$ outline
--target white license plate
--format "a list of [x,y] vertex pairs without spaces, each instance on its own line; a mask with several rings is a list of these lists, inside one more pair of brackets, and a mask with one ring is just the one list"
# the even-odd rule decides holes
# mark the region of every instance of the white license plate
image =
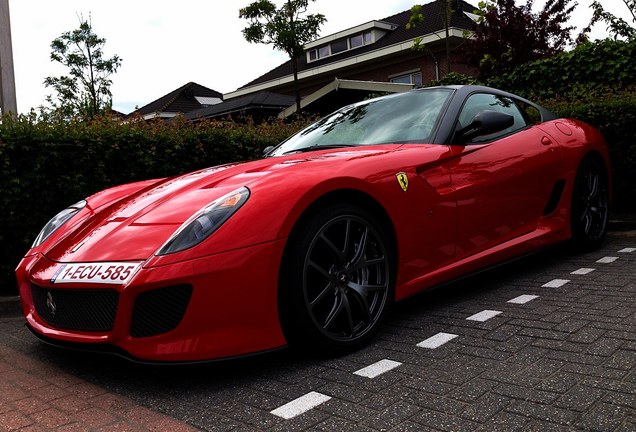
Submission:
[[129,262],[102,262],[98,263],[80,263],[62,264],[51,279],[51,283],[55,284],[82,283],[123,285],[130,281],[140,267],[142,263],[140,262],[133,263]]

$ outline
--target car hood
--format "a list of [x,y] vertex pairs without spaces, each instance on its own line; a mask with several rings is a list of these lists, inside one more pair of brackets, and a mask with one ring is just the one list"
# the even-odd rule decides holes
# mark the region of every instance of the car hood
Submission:
[[157,181],[136,192],[110,202],[103,203],[99,194],[88,198],[87,211],[83,212],[84,218],[68,229],[54,245],[43,253],[50,259],[59,262],[87,262],[137,260],[146,260],[158,250],[182,224],[200,210],[221,196],[243,186],[250,188],[252,193],[269,180],[291,175],[290,171],[302,170],[307,164],[336,166],[361,158],[371,158],[396,151],[400,146],[392,145],[321,151],[269,158],[250,162],[213,167],[176,177]]
[[[148,260],[166,242],[183,223],[216,199],[242,186],[247,186],[255,196],[259,189],[281,183],[281,179],[304,177],[312,179],[305,184],[319,181],[337,176],[343,171],[349,172],[357,165],[397,151],[403,146],[395,145],[380,146],[325,150],[262,159],[256,161],[218,166],[171,178],[143,184],[141,189],[131,192],[127,190],[124,196],[111,197],[112,193],[105,191],[88,198],[87,208],[63,230],[60,236],[52,240],[54,246],[46,245],[43,252],[49,259],[59,262],[88,262]],[[430,146],[432,158],[437,158],[440,146]],[[421,155],[427,146],[420,145],[417,152]],[[308,177],[310,170],[315,177]],[[267,241],[274,239],[261,239]]]

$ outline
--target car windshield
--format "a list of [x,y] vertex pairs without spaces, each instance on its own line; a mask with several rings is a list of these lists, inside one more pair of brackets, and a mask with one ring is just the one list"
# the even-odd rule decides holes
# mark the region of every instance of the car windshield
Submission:
[[447,89],[425,89],[378,98],[345,107],[321,119],[282,143],[268,155],[274,156],[327,148],[394,143],[425,142],[429,141],[443,107],[451,92]]

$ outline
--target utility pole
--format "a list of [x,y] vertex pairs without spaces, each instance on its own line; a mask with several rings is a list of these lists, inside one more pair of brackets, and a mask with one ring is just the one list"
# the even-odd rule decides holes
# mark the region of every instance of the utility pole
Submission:
[[10,113],[13,115],[17,115],[17,106],[13,60],[9,8],[8,0],[0,0],[0,108],[1,114],[6,114]]

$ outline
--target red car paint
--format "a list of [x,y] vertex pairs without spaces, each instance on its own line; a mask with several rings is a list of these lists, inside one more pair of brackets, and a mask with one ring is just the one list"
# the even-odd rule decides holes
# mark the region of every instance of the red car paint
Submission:
[[[609,173],[609,160],[604,140],[594,128],[574,120],[550,120],[501,139],[480,146],[417,143],[377,145],[315,151],[216,167],[173,178],[141,182],[109,189],[87,198],[87,206],[42,244],[30,250],[16,269],[24,313],[30,329],[49,341],[80,343],[87,347],[114,346],[135,359],[154,361],[190,361],[237,356],[286,346],[279,318],[278,291],[280,265],[290,233],[310,205],[331,192],[364,194],[383,208],[391,222],[398,263],[395,284],[395,300],[400,300],[435,285],[570,238],[570,215],[572,187],[579,163],[588,152],[595,152],[603,158]],[[32,285],[47,289],[92,290],[103,287],[87,284],[57,285],[51,282],[60,265],[72,262],[91,263],[143,261],[142,267],[128,284],[112,286],[120,295],[113,327],[107,331],[79,331],[54,327],[41,318],[34,305]],[[192,296],[184,316],[174,330],[148,337],[131,337],[130,330],[134,302],[140,294],[157,288],[182,284],[192,285]],[[247,202],[204,242],[180,252],[161,256],[154,254],[188,218],[215,199],[243,185],[251,194]],[[555,210],[546,215],[542,214],[556,180],[565,180],[563,196]],[[404,192],[395,175],[405,173],[410,184]]]

